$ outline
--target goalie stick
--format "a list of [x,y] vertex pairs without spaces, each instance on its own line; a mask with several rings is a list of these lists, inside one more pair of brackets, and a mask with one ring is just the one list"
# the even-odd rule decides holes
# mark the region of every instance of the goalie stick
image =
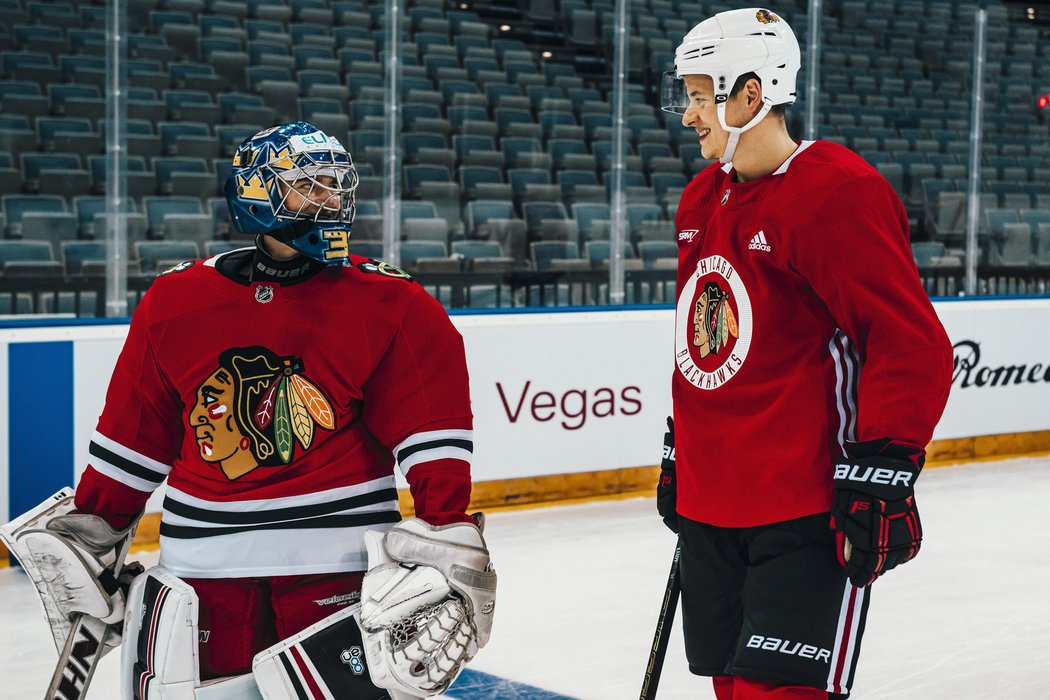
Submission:
[[[114,627],[94,618],[80,614],[74,614],[68,623],[69,628],[44,700],[83,700],[98,663],[103,654],[104,646]],[[35,563],[18,554],[22,549],[18,543],[20,536],[27,531],[38,528],[43,517],[52,514],[54,509],[72,501],[73,493],[71,488],[61,490],[38,507],[0,528],[0,539],[8,549],[10,558],[17,560],[28,573]],[[123,555],[116,565],[113,573],[114,579],[121,573]],[[50,620],[56,612],[48,609],[45,602],[45,610]],[[122,553],[125,557],[128,549],[126,544]]]
[[58,661],[44,700],[81,700],[86,697],[88,687],[102,655],[102,650],[113,626],[82,614],[77,614],[73,617],[71,629]]
[[638,700],[653,700],[656,696],[668,643],[668,635],[672,626],[677,607],[680,592],[679,565],[681,546],[680,541],[676,546],[670,571],[664,593],[663,601],[656,627],[640,695]]

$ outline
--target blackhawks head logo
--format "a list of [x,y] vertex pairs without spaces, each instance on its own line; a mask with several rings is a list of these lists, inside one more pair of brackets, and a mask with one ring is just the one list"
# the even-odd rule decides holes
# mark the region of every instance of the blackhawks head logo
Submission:
[[697,296],[693,317],[693,345],[697,347],[701,360],[711,354],[716,354],[728,344],[730,337],[735,338],[740,336],[734,312],[728,302],[730,295],[715,282],[708,282],[702,292]]
[[261,346],[228,349],[219,355],[218,367],[198,388],[196,402],[189,415],[190,428],[194,431],[201,458],[206,462],[217,463],[227,478],[236,479],[260,466],[278,466],[291,462],[297,442],[304,451],[312,444],[316,426],[329,431],[335,428],[334,410],[328,399],[305,375],[302,358],[282,357]]

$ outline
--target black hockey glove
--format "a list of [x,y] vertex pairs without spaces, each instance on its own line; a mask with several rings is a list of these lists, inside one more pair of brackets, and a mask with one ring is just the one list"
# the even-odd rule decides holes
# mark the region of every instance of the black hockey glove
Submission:
[[837,554],[852,583],[860,587],[868,586],[879,576],[916,556],[921,545],[922,531],[914,494],[914,485],[924,462],[924,451],[886,439],[860,443],[846,442],[846,455],[835,466],[834,478],[835,500],[831,515],[831,526],[836,532]]
[[679,530],[676,503],[677,497],[676,486],[674,435],[673,418],[667,417],[668,432],[664,436],[660,478],[657,487],[657,509],[666,526],[673,532],[677,534]]

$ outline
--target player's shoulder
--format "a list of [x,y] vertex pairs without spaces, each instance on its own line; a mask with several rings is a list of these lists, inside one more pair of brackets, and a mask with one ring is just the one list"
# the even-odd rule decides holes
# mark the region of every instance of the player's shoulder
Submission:
[[402,304],[406,304],[419,293],[425,291],[412,275],[397,266],[382,260],[350,254],[349,264],[325,270],[322,274],[336,281],[341,293],[352,296],[356,300],[366,300],[370,302],[396,306]]
[[834,142],[817,140],[812,142],[803,142],[800,146],[804,149],[792,157],[791,170],[809,180],[814,180],[824,183],[826,187],[847,186],[855,186],[857,180],[885,181],[872,165],[859,155],[845,146]]
[[155,290],[155,294],[170,294],[179,293],[187,288],[198,284],[205,278],[211,274],[217,274],[213,267],[209,268],[204,259],[193,259],[176,263],[158,272],[150,287],[151,291]]
[[341,271],[345,279],[357,284],[372,286],[381,286],[387,289],[405,289],[418,287],[413,277],[398,266],[378,259],[350,254],[350,264],[342,267]]

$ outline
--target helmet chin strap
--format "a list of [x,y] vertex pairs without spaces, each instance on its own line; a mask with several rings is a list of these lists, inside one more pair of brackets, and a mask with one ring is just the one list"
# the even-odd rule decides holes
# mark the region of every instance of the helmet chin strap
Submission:
[[726,103],[723,102],[717,105],[717,112],[721,127],[730,133],[725,150],[719,161],[724,164],[731,164],[737,146],[742,133],[752,128],[756,125],[765,117],[772,107],[769,103],[764,102],[760,110],[748,123],[741,127],[731,127],[727,125],[725,118]]

